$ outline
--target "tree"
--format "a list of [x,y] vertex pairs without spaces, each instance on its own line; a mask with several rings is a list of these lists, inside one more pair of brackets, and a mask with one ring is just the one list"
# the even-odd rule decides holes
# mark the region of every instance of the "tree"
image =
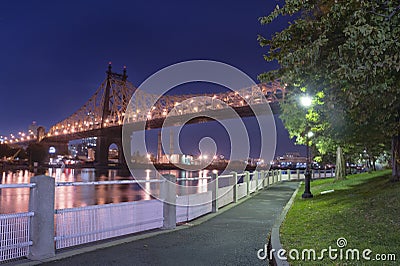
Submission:
[[4,157],[8,157],[12,156],[12,148],[6,144],[0,144],[0,159]]
[[346,167],[344,157],[342,152],[342,148],[339,146],[337,149],[336,169],[335,172],[335,180],[341,180],[346,178]]
[[[399,88],[400,80],[400,2],[393,0],[379,0],[375,1],[357,0],[340,1],[334,0],[287,0],[283,7],[277,6],[271,14],[260,19],[262,24],[268,24],[282,16],[295,15],[292,23],[269,39],[259,36],[259,43],[268,49],[264,57],[268,61],[278,60],[280,69],[259,75],[260,80],[266,81],[279,78],[292,89],[287,98],[294,101],[299,91],[313,95],[323,94],[323,98],[317,99],[323,103],[308,111],[317,114],[313,117],[315,127],[319,127],[319,133],[335,145],[346,145],[350,147],[363,147],[372,150],[376,147],[383,147],[380,153],[389,145],[392,137],[394,180],[400,180],[400,139],[399,135],[400,92]],[[285,126],[290,127],[298,117],[284,119]],[[286,104],[282,106],[284,116],[287,109],[297,108]]]
[[31,165],[34,161],[35,162],[43,163],[46,159],[48,155],[47,150],[45,146],[39,143],[30,143],[27,149],[27,153],[29,157],[29,162]]

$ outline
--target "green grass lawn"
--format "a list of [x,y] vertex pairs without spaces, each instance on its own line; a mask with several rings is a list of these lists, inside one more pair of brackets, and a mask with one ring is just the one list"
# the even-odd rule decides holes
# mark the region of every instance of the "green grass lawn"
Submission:
[[[349,176],[347,180],[334,182],[333,179],[316,180],[311,182],[311,190],[314,195],[313,199],[302,199],[301,195],[304,190],[304,184],[300,189],[291,208],[288,213],[280,231],[283,248],[287,250],[296,249],[300,251],[300,260],[288,259],[291,265],[400,265],[400,182],[394,183],[389,182],[390,171],[386,170],[370,173],[366,173]],[[328,252],[324,252],[324,259],[315,261],[301,260],[301,252],[305,249],[314,249],[318,258],[321,254],[321,250],[331,247],[339,250],[335,253],[340,257],[340,252],[336,242],[341,236],[347,240],[347,244],[343,249],[343,259],[330,260]],[[376,254],[390,254],[395,254],[397,262],[392,262],[373,261]],[[351,260],[345,261],[347,249],[359,249],[361,261]],[[362,259],[362,252],[365,248],[372,250],[369,261]],[[334,192],[322,195],[321,192],[334,189]]]

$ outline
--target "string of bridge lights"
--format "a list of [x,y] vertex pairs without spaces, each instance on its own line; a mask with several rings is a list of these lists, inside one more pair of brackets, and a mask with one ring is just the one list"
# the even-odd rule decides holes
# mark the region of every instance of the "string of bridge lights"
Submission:
[[37,137],[33,131],[31,130],[30,129],[27,133],[21,131],[16,134],[11,133],[9,136],[0,135],[0,144],[9,144],[27,141],[34,140],[37,138]]

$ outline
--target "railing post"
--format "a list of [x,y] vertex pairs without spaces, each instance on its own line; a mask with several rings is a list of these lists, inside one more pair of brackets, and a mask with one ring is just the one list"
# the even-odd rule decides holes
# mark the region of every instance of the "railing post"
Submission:
[[233,185],[233,197],[235,204],[238,200],[238,186],[237,182],[238,184],[237,172],[233,172],[235,171],[231,172],[231,173],[233,177],[234,184]]
[[316,178],[315,177],[315,170],[312,170],[311,173],[312,173],[311,178],[312,179]]
[[330,177],[331,177],[335,176],[333,174],[333,168],[329,169],[331,170],[331,174]]
[[265,180],[265,170],[261,170],[260,174],[261,172],[261,189],[263,189],[265,184],[264,182]]
[[321,169],[318,169],[318,175],[320,179],[321,177]]
[[272,170],[271,173],[271,177],[270,175],[271,179],[270,181],[272,181],[268,183],[271,185],[275,184],[274,183],[274,171],[276,170]]
[[218,185],[219,187],[218,180],[218,174],[214,173],[213,172],[211,176],[212,178],[211,184],[212,188],[212,212],[214,213],[218,212]]
[[163,229],[174,229],[176,226],[176,177],[173,175],[166,174],[168,175],[163,175],[164,179],[164,181],[162,184],[162,189],[161,194],[162,192],[163,208],[163,219],[164,217],[163,225]]
[[253,180],[255,180],[255,191],[253,192],[257,192],[258,190],[258,176],[259,178],[258,173],[258,171],[254,170],[256,171],[253,171]]
[[269,186],[273,184],[273,170],[271,170],[269,171],[268,184]]
[[245,171],[244,174],[245,174],[244,179],[245,177],[246,187],[246,196],[250,196],[250,176],[249,171]]
[[42,175],[42,176],[32,176],[29,182],[37,184],[30,190],[29,207],[29,211],[34,212],[34,216],[30,219],[30,240],[32,241],[32,245],[29,250],[28,258],[32,260],[40,260],[56,256],[55,255],[54,234],[54,213],[55,191],[55,181],[52,177]]
[[269,186],[270,172],[268,169],[265,173],[265,178],[267,183],[266,186],[267,188]]
[[300,170],[298,169],[296,170],[297,176],[297,180],[301,179],[300,178]]
[[278,171],[278,175],[279,175],[281,182],[282,180],[282,170],[276,170]]
[[287,169],[288,176],[288,180],[291,180],[291,170],[289,169]]
[[324,170],[324,178],[327,178],[326,167]]

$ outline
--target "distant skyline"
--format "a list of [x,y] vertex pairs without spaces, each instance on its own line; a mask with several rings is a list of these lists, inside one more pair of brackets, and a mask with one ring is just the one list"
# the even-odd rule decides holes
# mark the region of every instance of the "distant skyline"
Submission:
[[[284,18],[270,26],[261,26],[257,18],[269,13],[280,1],[255,0],[250,2],[221,0],[217,1],[151,1],[45,1],[1,1],[0,6],[0,30],[3,38],[0,47],[2,61],[0,65],[0,136],[26,130],[33,120],[47,128],[70,115],[84,104],[93,94],[104,79],[108,61],[112,62],[114,70],[119,72],[126,64],[130,81],[137,86],[153,73],[169,65],[187,60],[206,59],[224,62],[238,68],[255,80],[260,73],[277,68],[277,64],[265,62],[263,58],[264,51],[257,42],[257,35],[261,34],[267,37],[286,26],[290,18]],[[278,125],[278,138],[287,149],[297,149],[289,139],[285,130]]]

